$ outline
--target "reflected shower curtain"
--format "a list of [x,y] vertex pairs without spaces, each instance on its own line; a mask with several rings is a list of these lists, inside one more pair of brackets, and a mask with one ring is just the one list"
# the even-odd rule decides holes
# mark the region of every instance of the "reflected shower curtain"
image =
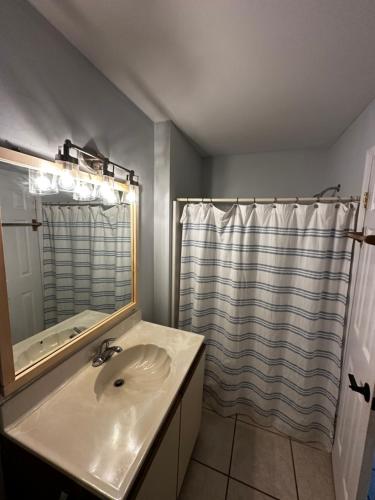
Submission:
[[181,219],[182,235],[179,314],[179,328],[205,335],[207,350],[204,390],[206,403],[222,415],[245,414],[263,426],[271,426],[299,440],[319,442],[327,448],[331,448],[339,386],[344,324],[350,271],[352,243],[344,234],[355,225],[357,204],[328,204],[317,203],[310,205],[235,205],[226,213],[210,204],[186,205]]
[[132,297],[131,240],[131,217],[130,206],[125,204],[109,207],[82,205],[53,205],[43,204],[43,275],[44,297],[44,319],[46,328],[64,320],[84,310],[89,309],[107,313],[111,313],[129,302]]

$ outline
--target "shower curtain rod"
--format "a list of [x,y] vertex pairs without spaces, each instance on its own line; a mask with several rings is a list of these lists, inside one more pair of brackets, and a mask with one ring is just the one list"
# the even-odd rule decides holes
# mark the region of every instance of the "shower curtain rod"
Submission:
[[261,198],[257,197],[245,198],[212,198],[208,197],[198,198],[177,198],[176,201],[180,203],[201,203],[199,202],[208,203],[261,203],[308,203],[319,202],[323,203],[342,202],[356,202],[360,201],[360,196],[337,197],[285,197]]

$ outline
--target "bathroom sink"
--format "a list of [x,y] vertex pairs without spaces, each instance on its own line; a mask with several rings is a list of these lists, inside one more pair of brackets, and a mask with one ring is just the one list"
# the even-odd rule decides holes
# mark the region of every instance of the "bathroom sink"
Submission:
[[166,350],[154,344],[140,344],[126,349],[121,354],[116,354],[108,361],[102,367],[95,382],[95,392],[98,400],[105,396],[114,397],[118,397],[124,391],[128,393],[133,392],[143,393],[153,391],[159,389],[170,373],[171,359]]
[[84,331],[86,327],[81,326],[77,326],[76,329],[70,328],[59,331],[46,336],[42,339],[34,342],[21,352],[15,360],[15,370],[17,371],[39,360],[46,355],[52,352],[64,344]]

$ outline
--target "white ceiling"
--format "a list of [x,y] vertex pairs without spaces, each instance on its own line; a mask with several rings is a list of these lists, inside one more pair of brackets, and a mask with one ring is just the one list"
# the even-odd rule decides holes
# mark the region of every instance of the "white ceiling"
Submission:
[[375,0],[29,0],[33,5],[59,30],[110,80],[131,99],[154,121],[171,119],[208,154],[227,154],[315,147],[332,143],[375,96]]

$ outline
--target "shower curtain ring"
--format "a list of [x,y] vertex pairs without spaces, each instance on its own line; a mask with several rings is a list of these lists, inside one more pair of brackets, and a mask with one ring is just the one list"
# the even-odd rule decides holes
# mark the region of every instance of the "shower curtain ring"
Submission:
[[236,205],[238,205],[239,198],[237,196],[236,201]]

